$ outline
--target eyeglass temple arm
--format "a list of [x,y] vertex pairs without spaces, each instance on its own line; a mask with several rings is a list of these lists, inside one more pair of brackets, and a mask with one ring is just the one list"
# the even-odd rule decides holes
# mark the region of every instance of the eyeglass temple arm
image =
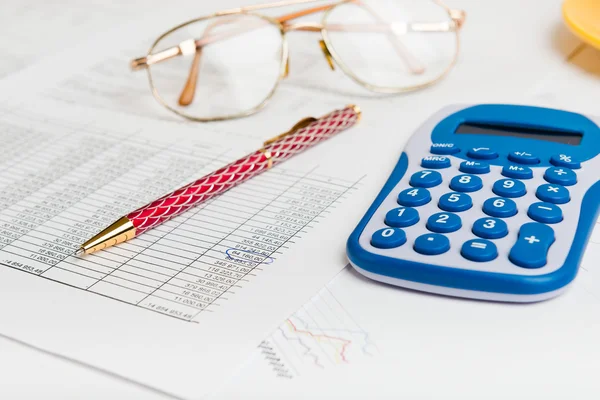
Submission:
[[200,66],[201,56],[204,45],[214,41],[236,35],[242,31],[244,32],[248,30],[245,26],[243,29],[237,29],[221,34],[209,36],[213,29],[220,25],[235,22],[235,18],[223,18],[225,19],[220,19],[207,26],[203,33],[202,37],[198,40],[194,41],[195,52],[194,56],[188,77],[177,102],[182,106],[186,106],[192,103],[195,96]]

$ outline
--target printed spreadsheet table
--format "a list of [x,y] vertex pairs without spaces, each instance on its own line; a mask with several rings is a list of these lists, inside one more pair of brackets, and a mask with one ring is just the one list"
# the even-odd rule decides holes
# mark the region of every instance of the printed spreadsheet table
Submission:
[[116,133],[64,130],[40,133],[39,129],[23,131],[22,127],[3,122],[0,139],[4,144],[0,153],[0,264],[18,269],[81,289],[185,320],[192,320],[203,310],[213,311],[217,300],[224,300],[259,270],[271,264],[306,227],[352,187],[355,183],[322,176],[310,170],[301,172],[278,167],[261,175],[129,242],[89,256],[77,257],[72,255],[81,243],[122,215],[197,177],[212,171],[233,159],[227,150],[214,145],[184,143],[161,146],[143,139],[142,135],[128,135],[125,140]]

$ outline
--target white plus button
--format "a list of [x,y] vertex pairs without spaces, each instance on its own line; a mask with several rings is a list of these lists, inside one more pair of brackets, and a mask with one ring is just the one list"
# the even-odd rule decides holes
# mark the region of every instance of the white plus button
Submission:
[[532,235],[533,236],[525,237],[524,240],[528,241],[529,245],[530,244],[536,243],[541,241],[540,240],[536,238],[536,237]]
[[555,173],[560,176],[561,175],[567,174],[567,172],[562,169],[559,169],[555,170]]

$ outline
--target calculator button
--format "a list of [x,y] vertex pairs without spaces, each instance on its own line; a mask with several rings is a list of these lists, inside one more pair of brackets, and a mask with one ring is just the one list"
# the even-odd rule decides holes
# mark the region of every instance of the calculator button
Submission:
[[494,159],[498,157],[498,154],[494,151],[489,148],[485,147],[474,147],[476,148],[472,148],[467,152],[467,156],[477,159]]
[[573,185],[577,183],[577,178],[576,173],[571,170],[567,168],[559,167],[551,167],[546,170],[544,174],[544,178],[547,182],[551,183],[560,184],[565,186],[569,186]]
[[420,206],[429,203],[431,200],[431,196],[428,190],[424,188],[409,188],[402,191],[398,196],[397,202],[403,206],[409,207]]
[[572,169],[577,169],[581,168],[580,162],[574,157],[570,155],[564,154],[558,154],[551,157],[550,161],[554,166],[571,168]]
[[411,176],[409,184],[414,187],[419,187],[428,188],[433,187],[439,185],[442,181],[442,177],[440,173],[436,171],[427,170],[421,171],[415,173]]
[[537,198],[545,202],[556,204],[562,204],[566,203],[570,201],[570,194],[568,189],[561,185],[555,184],[544,184],[537,187],[536,194]]
[[516,205],[514,201],[510,199],[498,197],[494,197],[489,199],[484,202],[483,207],[483,212],[488,215],[495,217],[504,218],[513,216],[517,213],[517,209]]
[[508,154],[508,159],[511,161],[516,162],[522,164],[536,164],[540,163],[540,159],[532,154],[524,151],[513,151]]
[[490,167],[488,163],[476,161],[464,161],[459,165],[459,170],[464,173],[473,174],[485,174],[490,172]]
[[441,196],[438,203],[438,207],[444,211],[457,212],[468,210],[472,207],[472,199],[468,194],[462,193],[450,192],[452,193],[447,193]]
[[505,165],[502,170],[502,175],[509,178],[522,179],[531,179],[533,176],[533,172],[531,168],[522,166],[512,165]]
[[450,184],[450,188],[455,191],[462,192],[473,192],[478,190],[482,188],[483,186],[482,180],[478,176],[465,174],[456,176],[451,180]]
[[437,169],[441,169],[450,167],[451,165],[450,159],[448,157],[440,156],[427,156],[422,159],[421,164],[423,168]]
[[562,211],[560,207],[548,202],[538,202],[530,205],[528,212],[528,216],[535,221],[550,224],[561,222],[563,219]]
[[385,224],[392,227],[406,227],[411,226],[417,223],[420,219],[418,211],[416,209],[408,207],[399,207],[388,211],[385,217]]
[[509,260],[518,266],[525,268],[540,268],[547,264],[547,254],[550,247],[555,239],[553,229],[547,225],[534,222],[530,222],[521,226],[517,240],[511,249],[509,255]]
[[431,215],[428,219],[426,226],[430,231],[440,233],[447,233],[456,231],[460,229],[462,225],[461,219],[458,215],[451,213],[438,213]]
[[461,150],[453,143],[433,143],[430,148],[430,152],[433,154],[440,155],[449,155],[458,153]]
[[383,228],[373,233],[371,240],[371,245],[378,248],[387,249],[402,246],[406,241],[406,236],[405,232],[401,229],[397,228]]
[[472,231],[476,236],[487,239],[496,239],[504,237],[508,234],[508,228],[506,223],[501,219],[488,217],[486,218],[481,218],[475,221],[472,228]]
[[413,248],[417,252],[424,255],[436,255],[444,253],[450,249],[450,243],[447,237],[441,234],[435,233],[431,233],[427,234],[424,234],[420,236],[415,240]]
[[518,180],[510,179],[502,179],[495,182],[493,186],[492,191],[497,195],[502,197],[515,198],[523,196],[526,194],[526,188],[524,183]]
[[487,240],[481,239],[473,239],[464,243],[461,250],[461,255],[465,258],[472,261],[479,262],[485,262],[493,260],[497,257],[498,254],[496,245],[492,242]]

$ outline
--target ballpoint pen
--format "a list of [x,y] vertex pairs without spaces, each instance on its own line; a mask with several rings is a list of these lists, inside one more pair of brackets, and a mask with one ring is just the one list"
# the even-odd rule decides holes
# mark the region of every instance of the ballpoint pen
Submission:
[[81,245],[76,254],[89,254],[129,240],[175,217],[192,208],[269,169],[275,165],[352,126],[360,120],[361,112],[357,106],[350,105],[340,110],[337,110],[319,118],[308,117],[300,121],[290,130],[266,141],[262,148],[166,195],[122,217]]

